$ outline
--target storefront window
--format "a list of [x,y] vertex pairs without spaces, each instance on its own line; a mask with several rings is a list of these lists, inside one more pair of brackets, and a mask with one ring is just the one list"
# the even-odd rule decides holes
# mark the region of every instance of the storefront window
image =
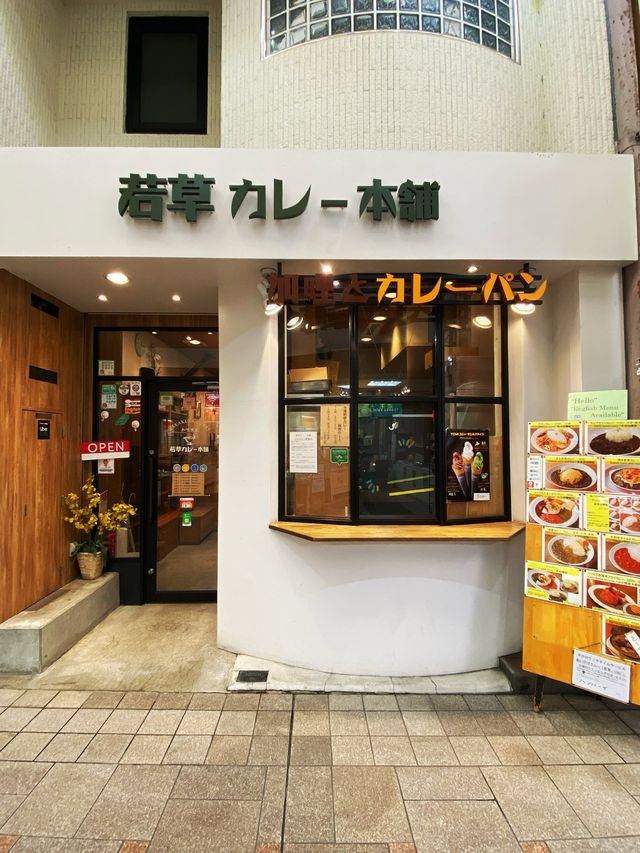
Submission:
[[281,313],[281,341],[285,348],[281,403],[281,518],[360,523],[458,523],[509,517],[508,448],[504,438],[507,400],[505,307],[498,304],[482,305],[463,296],[437,305],[381,305],[289,306]]
[[195,377],[216,375],[218,368],[218,333],[216,329],[180,330],[160,330],[98,330],[96,348],[99,375],[139,376],[142,369],[152,370],[157,377]]

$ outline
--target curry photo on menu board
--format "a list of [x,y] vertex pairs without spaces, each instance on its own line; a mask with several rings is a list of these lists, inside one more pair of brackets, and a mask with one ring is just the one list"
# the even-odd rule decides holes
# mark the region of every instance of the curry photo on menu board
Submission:
[[640,455],[640,420],[628,420],[626,421],[587,421],[585,425],[585,453],[606,456],[629,456]]
[[579,607],[582,602],[582,592],[583,572],[578,568],[555,565],[543,562],[527,561],[525,568],[525,595],[552,603]]
[[604,457],[602,461],[603,473],[603,488],[606,493],[632,496],[636,495],[640,496],[640,460],[636,457]]
[[604,559],[603,560],[603,570],[612,573],[618,573],[632,577],[640,578],[640,537],[614,534],[604,534],[602,538]]
[[640,663],[640,620],[613,616],[606,616],[603,620],[603,634],[602,641],[604,654],[634,663]]
[[464,430],[446,429],[446,449],[447,471],[446,488],[448,501],[490,501],[490,487],[489,430]]
[[548,456],[544,458],[544,484],[546,489],[554,489],[585,492],[597,492],[599,487],[598,460],[592,456]]
[[590,533],[586,531],[575,530],[569,530],[561,528],[543,527],[543,536],[542,557],[543,561],[582,568],[597,569],[599,564],[599,537],[597,533]]
[[534,454],[559,455],[580,454],[581,450],[580,438],[581,434],[581,425],[579,421],[569,422],[560,422],[541,421],[529,423],[529,452]]
[[582,527],[583,513],[582,496],[574,493],[548,490],[529,490],[528,495],[528,520],[532,523],[563,528],[578,528]]
[[584,606],[589,609],[598,609],[610,613],[635,617],[640,616],[640,578],[635,578],[604,572],[598,572],[586,571],[585,576],[585,587]]

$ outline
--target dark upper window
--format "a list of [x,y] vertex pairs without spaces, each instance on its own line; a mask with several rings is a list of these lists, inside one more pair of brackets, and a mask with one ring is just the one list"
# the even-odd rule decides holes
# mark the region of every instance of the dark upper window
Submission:
[[130,17],[128,35],[126,110],[125,129],[127,133],[205,134],[207,129],[208,67],[208,17],[186,17],[168,16],[164,17]]

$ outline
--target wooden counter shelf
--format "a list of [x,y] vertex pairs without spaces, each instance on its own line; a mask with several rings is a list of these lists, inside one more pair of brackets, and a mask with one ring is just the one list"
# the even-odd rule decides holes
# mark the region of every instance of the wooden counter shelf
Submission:
[[272,522],[269,526],[273,530],[314,542],[390,541],[468,541],[472,540],[499,541],[509,540],[525,529],[525,525],[518,522],[496,522],[446,526],[434,525],[347,525],[293,522]]

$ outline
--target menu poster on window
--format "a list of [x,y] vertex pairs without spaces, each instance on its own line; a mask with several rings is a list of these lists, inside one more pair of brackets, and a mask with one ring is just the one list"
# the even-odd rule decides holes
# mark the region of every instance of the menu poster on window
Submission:
[[349,433],[350,429],[349,406],[346,404],[329,404],[320,406],[320,442],[321,446],[338,447],[344,447],[349,445]]
[[315,474],[318,470],[318,434],[314,431],[293,431],[289,433],[289,473],[310,473]]
[[193,497],[205,495],[205,477],[204,473],[172,473],[172,497],[180,497],[184,496]]
[[490,501],[490,475],[489,430],[478,430],[474,431],[446,429],[446,467],[447,473],[446,488],[448,501]]
[[116,410],[118,407],[118,399],[116,385],[108,384],[103,384],[101,387],[101,410]]
[[101,376],[113,376],[115,372],[115,360],[98,360],[98,374]]
[[602,641],[604,654],[634,663],[640,663],[640,620],[627,617],[605,616],[603,620],[603,632]]
[[640,578],[603,572],[596,572],[586,571],[585,576],[585,587],[584,606],[589,609],[598,609],[614,615],[638,617],[640,613]]
[[529,452],[535,454],[552,454],[557,455],[580,454],[581,450],[580,438],[581,434],[581,425],[579,421],[559,421],[555,422],[547,421],[529,422]]
[[547,490],[529,490],[528,495],[528,521],[541,525],[550,525],[554,527],[569,528],[581,528],[583,517],[583,496],[567,492],[559,492]]
[[543,527],[542,560],[551,563],[557,563],[578,568],[599,569],[599,544],[600,538],[598,534],[579,530],[568,530],[563,528]]
[[582,600],[582,594],[583,572],[578,568],[548,564],[543,562],[527,561],[525,572],[525,595],[529,597],[544,600],[553,603],[580,607]]

